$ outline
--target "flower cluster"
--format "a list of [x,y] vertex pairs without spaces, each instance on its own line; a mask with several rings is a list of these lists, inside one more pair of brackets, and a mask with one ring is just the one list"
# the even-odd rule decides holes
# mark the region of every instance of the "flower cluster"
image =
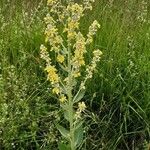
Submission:
[[81,118],[81,114],[84,110],[85,112],[86,106],[84,102],[79,102],[78,104],[78,108],[76,112],[75,117],[76,119]]
[[84,65],[85,65],[84,55],[86,52],[86,46],[85,39],[81,33],[79,32],[76,36],[76,43],[74,45],[75,50],[74,51],[74,55],[72,61],[73,61],[72,63],[73,65],[74,77],[76,77],[80,76],[80,67]]
[[57,52],[61,51],[60,50],[60,46],[63,41],[62,42],[62,38],[58,33],[58,29],[55,24],[56,24],[56,23],[53,18],[54,17],[52,17],[48,14],[45,18],[45,22],[47,25],[47,27],[45,31],[45,37],[46,35],[45,41],[50,43],[51,47],[51,50],[53,50]]
[[88,78],[92,78],[93,72],[95,70],[97,62],[99,62],[102,54],[102,52],[98,49],[93,51],[93,55],[94,55],[92,60],[91,65],[87,66],[86,70],[87,74],[85,80],[90,79]]
[[[84,14],[85,9],[92,9],[92,2],[94,2],[94,0],[83,0],[83,4],[79,4],[72,2],[67,2],[67,5],[63,5],[60,1],[56,0],[48,0],[47,4],[50,6],[50,11],[44,19],[45,23],[46,23],[45,36],[45,42],[49,45],[49,49],[48,49],[43,45],[41,45],[41,58],[45,60],[46,62],[46,67],[45,71],[47,71],[47,79],[51,82],[52,86],[53,87],[52,92],[58,95],[59,95],[59,99],[61,102],[65,102],[67,98],[67,93],[63,93],[62,86],[63,85],[65,89],[67,89],[68,83],[68,76],[57,75],[59,73],[55,66],[52,63],[50,56],[49,58],[49,53],[53,50],[56,54],[56,60],[63,70],[68,72],[69,70],[72,79],[81,76],[81,74],[80,70],[82,66],[86,66],[86,73],[87,73],[85,78],[83,82],[82,80],[81,86],[85,88],[85,83],[88,78],[92,78],[92,76],[93,72],[96,67],[96,63],[100,60],[100,57],[102,53],[100,50],[96,50],[92,53],[94,54],[91,65],[86,65],[84,56],[85,56],[87,45],[88,45],[93,42],[93,37],[96,33],[97,31],[100,27],[99,23],[95,20],[89,28],[89,32],[87,35],[87,40],[79,30],[79,23],[81,18]],[[67,34],[67,46],[65,43],[65,39],[62,39],[66,36],[64,35]],[[61,29],[57,26],[62,21],[62,25]],[[70,54],[67,54],[70,52],[68,52],[70,48],[72,49]],[[67,65],[71,66],[70,71]],[[71,59],[72,60],[68,60],[68,55],[70,55],[69,59]],[[59,18],[60,14],[62,15],[61,19]]]
[[67,37],[69,41],[75,38],[76,36],[76,30],[79,29],[79,21],[80,19],[83,15],[83,6],[76,3],[74,4],[70,3],[67,7],[66,11],[67,10],[68,17],[66,22],[66,26],[64,30],[64,32],[67,32]]
[[[48,75],[47,74],[47,78],[51,83],[53,88],[52,91],[54,94],[59,95],[59,98],[60,102],[64,102],[66,99],[66,98],[62,92],[62,89],[60,87],[60,82],[59,84],[60,78],[57,73],[58,72],[55,66],[51,65],[51,60],[49,56],[49,54],[46,47],[43,45],[42,44],[40,48],[41,50],[41,58],[45,60],[46,62],[46,66],[45,71],[46,71]],[[59,54],[57,57],[57,61],[61,63],[64,61],[64,56]]]
[[40,52],[41,58],[45,60],[48,67],[51,63],[51,58],[50,60],[49,54],[46,47],[43,45],[41,45],[40,48],[41,51]]
[[47,3],[47,5],[51,6],[57,3],[59,1],[57,0],[48,0]]
[[94,0],[83,0],[84,8],[87,9],[93,10],[92,9],[92,3],[96,1]]
[[47,71],[48,75],[48,80],[50,80],[52,84],[55,84],[59,82],[59,78],[57,73],[57,69],[53,66],[47,66],[45,70]]
[[87,36],[88,37],[86,43],[89,44],[93,42],[93,37],[96,33],[98,29],[99,27],[100,29],[100,27],[99,23],[95,20],[89,28],[89,32]]

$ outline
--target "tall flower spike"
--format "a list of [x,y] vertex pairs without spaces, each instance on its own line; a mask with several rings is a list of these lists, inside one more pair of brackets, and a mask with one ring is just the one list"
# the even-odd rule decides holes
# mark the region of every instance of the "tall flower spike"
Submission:
[[45,32],[45,41],[50,43],[51,47],[51,50],[53,50],[57,52],[61,51],[60,50],[60,47],[63,41],[61,36],[59,35],[58,30],[55,24],[56,24],[56,20],[55,22],[54,20],[51,16],[47,15],[47,18],[46,16],[45,21],[47,25]]
[[98,61],[99,63],[102,53],[98,48],[97,50],[95,50],[93,51],[93,55],[94,55],[92,60],[91,65],[87,66],[86,70],[87,74],[85,80],[90,79],[88,78],[92,78],[94,70],[95,70],[97,63]]
[[93,37],[96,33],[99,28],[100,28],[100,24],[95,20],[89,28],[89,32],[87,36],[88,37],[86,43],[89,44],[93,42]]
[[69,41],[73,40],[74,38],[75,40],[76,34],[76,30],[80,29],[79,28],[79,21],[80,19],[83,15],[83,6],[76,3],[74,4],[69,4],[67,7],[67,11],[69,16],[67,20],[67,25],[65,29],[64,28],[64,32],[67,32],[67,36]]
[[79,32],[76,36],[76,42],[74,46],[75,48],[73,62],[75,63],[73,65],[75,66],[73,67],[79,69],[80,66],[85,65],[84,57],[84,53],[86,53],[86,49],[85,44],[86,46],[85,39],[81,33]]
[[43,45],[41,45],[40,48],[41,52],[40,50],[40,54],[41,58],[45,60],[46,61],[46,65],[49,66],[51,64],[51,60],[49,56],[49,54],[46,47]]
[[[45,43],[49,46],[48,50],[44,45],[41,45],[41,56],[46,62],[46,66],[45,70],[47,73],[47,78],[50,82],[52,87],[52,92],[59,99],[60,105],[63,110],[65,119],[69,122],[68,129],[64,129],[67,131],[67,135],[63,134],[62,135],[68,142],[71,148],[71,150],[75,150],[79,148],[80,144],[75,142],[79,140],[74,138],[76,138],[75,134],[78,134],[77,130],[81,120],[81,113],[85,111],[86,107],[85,102],[78,102],[83,98],[86,87],[85,84],[88,79],[92,77],[98,61],[99,61],[102,54],[101,50],[93,50],[93,57],[91,63],[87,66],[85,59],[85,53],[87,52],[87,48],[88,44],[92,43],[93,37],[97,31],[100,27],[99,23],[95,20],[89,28],[89,32],[86,39],[80,31],[80,20],[86,10],[92,9],[92,3],[95,0],[82,0],[80,4],[77,3],[72,0],[65,0],[67,1],[59,0],[48,0],[47,3],[50,9],[48,15],[44,18],[46,26],[45,33]],[[53,55],[55,66],[52,61],[49,57],[49,53]],[[83,72],[85,68],[86,75],[83,78],[82,76],[81,68]],[[57,129],[62,133],[64,132],[61,130],[65,128],[60,126],[61,127]],[[76,111],[74,105],[78,103],[78,107]],[[80,134],[83,134],[83,130],[80,129]],[[56,70],[60,66],[61,70]],[[76,83],[81,85],[78,87]],[[81,80],[78,80],[79,75]],[[65,5],[62,5],[64,1]]]

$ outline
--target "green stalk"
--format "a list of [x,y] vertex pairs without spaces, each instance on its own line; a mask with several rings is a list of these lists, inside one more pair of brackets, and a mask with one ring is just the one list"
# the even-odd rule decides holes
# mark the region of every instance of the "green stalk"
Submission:
[[72,80],[71,65],[71,50],[69,46],[68,47],[68,79],[69,77],[68,86],[68,93],[69,107],[68,112],[69,110],[69,117],[70,131],[70,140],[71,150],[75,150],[74,137],[74,133],[73,118],[73,106],[72,91],[72,82],[71,84]]

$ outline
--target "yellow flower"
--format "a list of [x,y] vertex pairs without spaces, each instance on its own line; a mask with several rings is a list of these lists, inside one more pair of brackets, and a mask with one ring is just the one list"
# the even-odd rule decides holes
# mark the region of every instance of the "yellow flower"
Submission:
[[67,10],[71,12],[74,17],[75,15],[77,20],[78,19],[83,15],[83,6],[76,3],[72,5],[68,5]]
[[47,3],[52,3],[54,1],[52,0],[48,0]]
[[79,32],[76,36],[76,43],[74,45],[75,48],[73,62],[74,60],[74,66],[76,66],[78,68],[84,65],[85,65],[84,57],[84,53],[86,53],[86,45],[84,36]]
[[96,50],[94,50],[93,53],[95,57],[101,56],[103,53],[98,49]]
[[78,63],[79,61],[80,66],[82,65],[86,65],[85,64],[84,58],[79,58]]
[[47,51],[47,49],[43,44],[40,46],[40,50],[43,51]]
[[62,36],[57,35],[54,40],[55,40],[55,43],[58,44],[62,43],[63,41],[61,37]]
[[79,102],[78,104],[78,108],[75,114],[75,119],[77,119],[81,118],[81,113],[85,110],[86,106],[84,102]]
[[75,38],[76,34],[76,32],[74,31],[68,31],[68,35],[67,36],[68,40],[71,40]]
[[95,20],[92,25],[93,28],[100,28],[100,25],[97,20]]
[[75,72],[73,75],[75,78],[81,76],[80,72]]
[[47,26],[45,30],[45,42],[49,42],[49,43],[51,46],[51,50],[53,50],[57,52],[59,52],[61,44],[62,44],[63,40],[61,36],[59,34],[58,29],[56,25],[56,21],[48,14],[45,18],[45,20],[44,18],[46,25],[47,23]]
[[79,27],[79,23],[75,21],[71,20],[69,20],[68,23],[68,29],[75,29]]
[[57,0],[48,0],[47,3],[47,5],[54,5],[52,4],[56,3]]
[[64,61],[64,56],[60,54],[58,54],[57,59],[58,62],[63,63]]
[[48,66],[48,68],[47,66],[45,70],[47,71],[48,75],[48,80],[49,80],[53,83],[51,84],[58,83],[59,79],[59,78],[56,72],[57,72],[57,69],[53,66]]
[[53,88],[52,92],[58,95],[60,93],[60,89],[58,87],[54,87],[56,88]]
[[44,69],[49,73],[50,72],[56,72],[58,70],[53,66],[48,66]]
[[78,104],[78,108],[80,112],[84,111],[86,107],[85,103],[83,102],[79,102]]
[[75,114],[75,118],[76,120],[81,118],[81,112],[79,111],[78,110]]
[[66,96],[62,95],[59,99],[60,102],[62,103],[66,101],[66,99],[67,101]]
[[67,7],[67,13],[70,14],[70,15],[67,20],[67,24],[65,30],[64,28],[64,32],[67,32],[67,37],[70,42],[71,40],[75,39],[77,33],[76,32],[76,31],[79,27],[79,21],[80,19],[83,15],[83,6],[76,3],[74,4],[69,4]]

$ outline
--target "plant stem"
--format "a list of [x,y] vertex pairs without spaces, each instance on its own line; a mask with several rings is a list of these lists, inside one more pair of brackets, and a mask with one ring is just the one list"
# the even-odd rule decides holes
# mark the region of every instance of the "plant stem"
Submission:
[[73,106],[72,91],[72,78],[71,63],[71,50],[69,46],[68,47],[68,93],[69,107],[68,112],[69,110],[69,117],[70,131],[70,140],[71,150],[75,150],[74,137],[74,133],[73,118]]

